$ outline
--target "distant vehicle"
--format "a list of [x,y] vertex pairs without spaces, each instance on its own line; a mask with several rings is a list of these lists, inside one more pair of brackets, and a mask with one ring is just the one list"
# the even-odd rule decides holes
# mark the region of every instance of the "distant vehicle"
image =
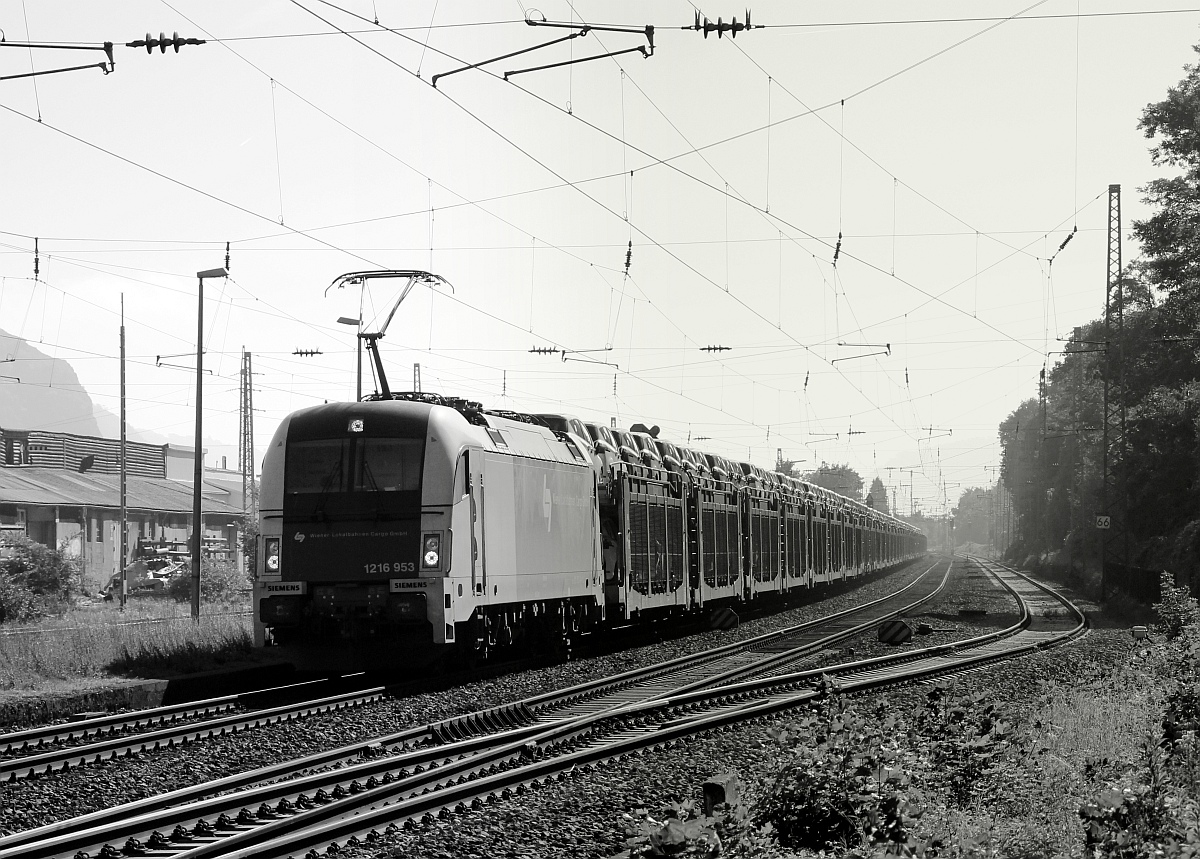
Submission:
[[[126,568],[127,593],[132,596],[148,596],[165,595],[172,579],[177,576],[188,572],[189,564],[183,561],[176,561],[166,558],[151,558],[138,559]],[[100,592],[106,602],[120,597],[122,576],[119,572],[112,575]]]

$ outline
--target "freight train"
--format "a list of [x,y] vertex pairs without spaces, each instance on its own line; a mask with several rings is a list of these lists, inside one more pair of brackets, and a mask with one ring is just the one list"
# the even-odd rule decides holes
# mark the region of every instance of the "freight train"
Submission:
[[925,552],[924,533],[877,510],[795,478],[672,443],[645,432],[621,431],[566,415],[530,415],[485,409],[477,402],[432,394],[387,392],[360,401],[319,405],[293,413],[277,428],[263,463],[254,611],[256,643],[287,646],[305,665],[323,661],[338,665],[420,661],[451,655],[473,660],[522,648],[563,656],[583,634],[731,609],[894,566]]

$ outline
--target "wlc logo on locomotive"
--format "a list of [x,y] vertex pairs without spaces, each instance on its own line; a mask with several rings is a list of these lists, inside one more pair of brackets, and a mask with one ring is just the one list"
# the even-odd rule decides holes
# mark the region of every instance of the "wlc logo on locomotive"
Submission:
[[293,539],[298,543],[302,543],[306,539],[306,535],[301,532],[296,532]]

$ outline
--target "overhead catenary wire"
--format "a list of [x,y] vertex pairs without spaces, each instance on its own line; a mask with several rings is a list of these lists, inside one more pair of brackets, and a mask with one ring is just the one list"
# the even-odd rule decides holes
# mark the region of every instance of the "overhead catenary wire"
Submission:
[[[782,232],[781,230],[780,232]],[[630,245],[630,247],[631,247],[631,246]]]

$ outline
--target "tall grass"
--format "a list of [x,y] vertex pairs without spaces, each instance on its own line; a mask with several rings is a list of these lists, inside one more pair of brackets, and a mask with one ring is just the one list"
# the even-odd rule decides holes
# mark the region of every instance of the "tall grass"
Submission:
[[[252,647],[252,627],[249,615],[229,613],[239,607],[207,607],[198,624],[172,603],[132,603],[125,613],[112,609],[77,610],[37,624],[36,631],[0,636],[0,690],[40,689],[50,687],[70,687],[76,681],[117,677],[163,677],[211,669],[248,656]],[[162,622],[128,623],[132,620],[158,621]]]

